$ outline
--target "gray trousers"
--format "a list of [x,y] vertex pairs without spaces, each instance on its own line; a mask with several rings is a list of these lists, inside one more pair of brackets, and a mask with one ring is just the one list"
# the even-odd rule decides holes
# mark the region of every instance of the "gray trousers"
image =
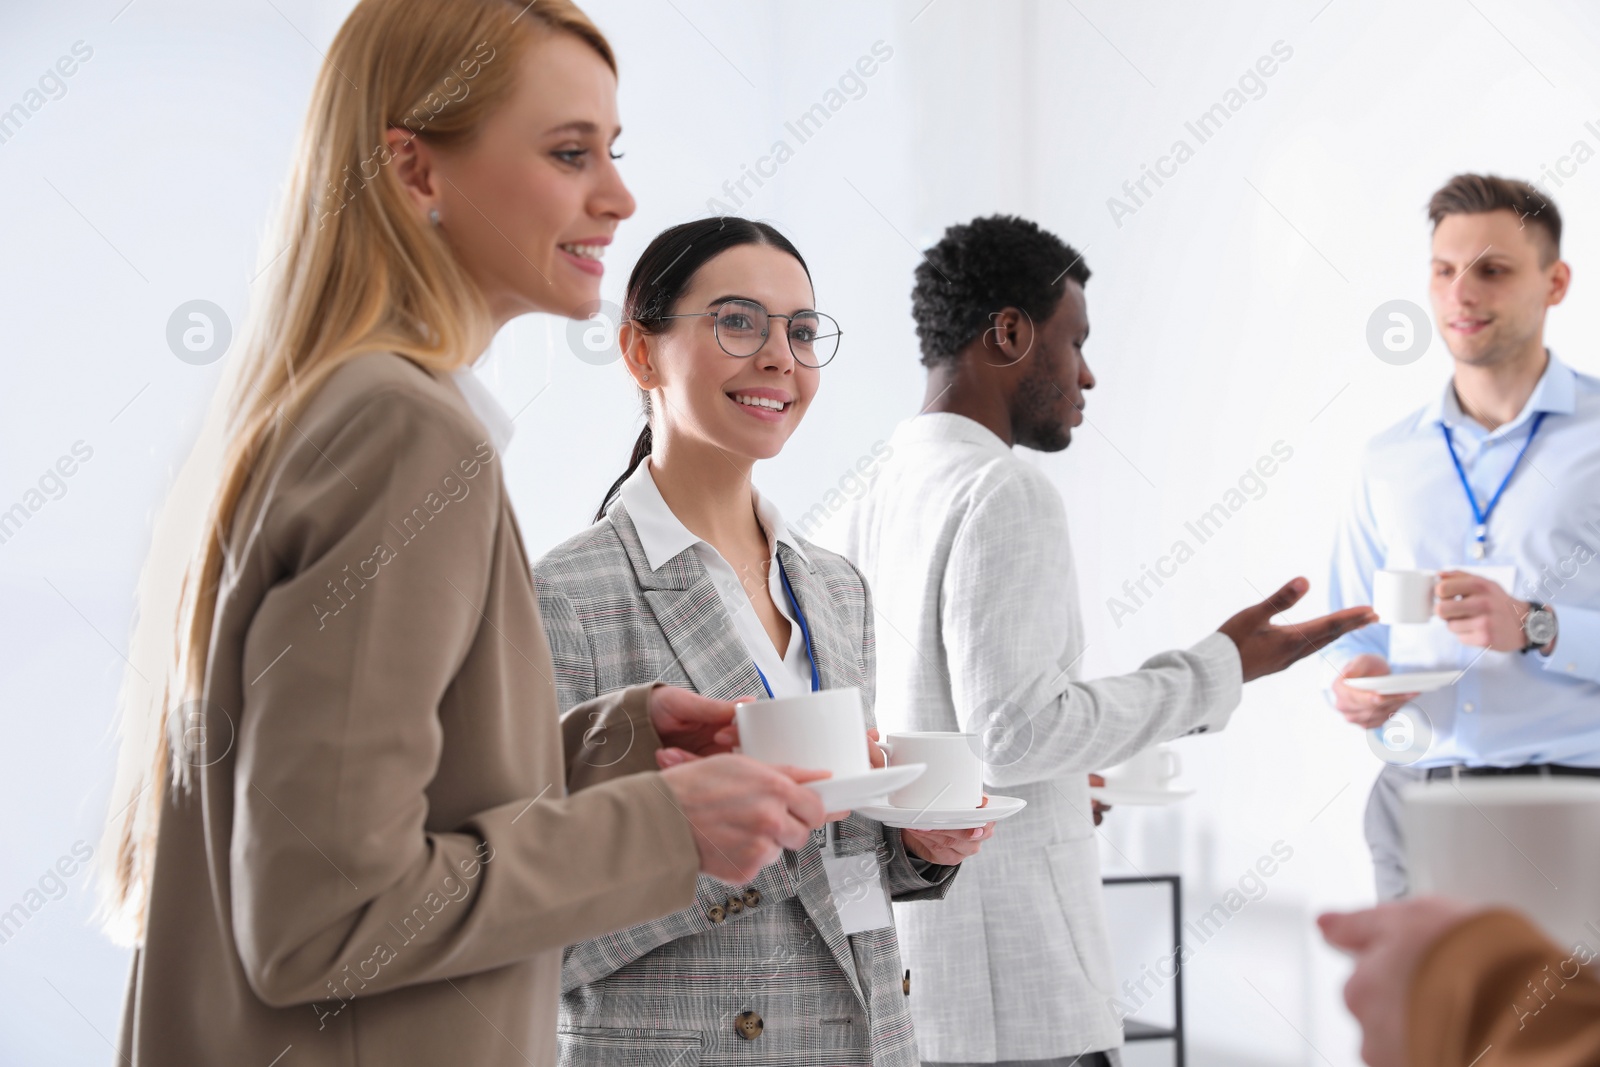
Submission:
[[1426,780],[1426,772],[1410,766],[1386,764],[1372,786],[1364,816],[1364,831],[1373,861],[1376,896],[1380,902],[1397,899],[1406,895],[1410,889],[1406,866],[1403,834],[1400,818],[1400,790],[1409,783]]

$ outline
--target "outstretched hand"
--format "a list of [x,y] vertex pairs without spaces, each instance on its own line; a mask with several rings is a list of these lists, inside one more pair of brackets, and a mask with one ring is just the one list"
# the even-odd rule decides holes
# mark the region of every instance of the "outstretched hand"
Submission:
[[1244,682],[1280,671],[1347,634],[1377,621],[1377,616],[1370,607],[1354,607],[1303,622],[1277,626],[1270,621],[1272,617],[1285,611],[1301,599],[1310,586],[1305,578],[1296,577],[1262,602],[1240,611],[1220,626],[1218,630],[1233,640],[1238,649]]

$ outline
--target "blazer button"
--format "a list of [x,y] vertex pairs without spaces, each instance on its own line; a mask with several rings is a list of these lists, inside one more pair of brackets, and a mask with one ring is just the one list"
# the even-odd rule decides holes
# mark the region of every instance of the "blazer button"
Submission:
[[729,915],[734,915],[744,911],[744,906],[743,902],[738,896],[730,896],[726,902],[726,910]]
[[723,922],[725,918],[725,909],[723,905],[719,904],[714,904],[709,907],[706,912],[707,918],[714,924],[719,924]]
[[760,1016],[752,1011],[745,1011],[736,1016],[735,1025],[736,1032],[745,1040],[753,1040],[759,1037],[764,1029],[764,1022]]
[[761,894],[756,888],[751,888],[744,891],[742,895],[743,902],[745,906],[752,908],[756,907],[761,901]]

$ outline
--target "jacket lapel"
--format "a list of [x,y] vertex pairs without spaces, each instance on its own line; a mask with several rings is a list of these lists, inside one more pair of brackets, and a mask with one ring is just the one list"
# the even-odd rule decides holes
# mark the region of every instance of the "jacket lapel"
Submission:
[[734,630],[713,581],[693,548],[687,549],[653,572],[626,507],[617,502],[606,512],[625,548],[646,601],[659,624],[676,659],[698,693],[718,700],[747,695],[763,696],[765,691],[753,661]]
[[[626,507],[617,501],[606,511],[628,555],[643,594],[676,657],[698,693],[721,700],[751,694],[767,698],[754,662],[733,628],[715,585],[693,548],[684,551],[657,570],[652,570]],[[835,608],[812,567],[786,544],[778,543],[778,553],[810,632],[819,681],[824,689],[856,684],[853,672],[847,671],[854,658],[835,622]],[[822,862],[823,849],[810,845],[794,854],[798,868],[797,895],[865,1010],[869,1007],[847,934],[843,932]],[[844,833],[841,825],[840,841],[853,842],[858,835]],[[849,824],[866,821],[861,816],[851,815]]]

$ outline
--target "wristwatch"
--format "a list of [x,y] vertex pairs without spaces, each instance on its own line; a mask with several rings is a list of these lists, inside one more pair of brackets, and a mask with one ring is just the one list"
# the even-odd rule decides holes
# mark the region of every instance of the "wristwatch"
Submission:
[[1539,602],[1529,601],[1529,610],[1524,619],[1523,627],[1527,642],[1521,651],[1525,654],[1534,649],[1544,647],[1554,640],[1557,634],[1557,623],[1555,614],[1549,607]]

